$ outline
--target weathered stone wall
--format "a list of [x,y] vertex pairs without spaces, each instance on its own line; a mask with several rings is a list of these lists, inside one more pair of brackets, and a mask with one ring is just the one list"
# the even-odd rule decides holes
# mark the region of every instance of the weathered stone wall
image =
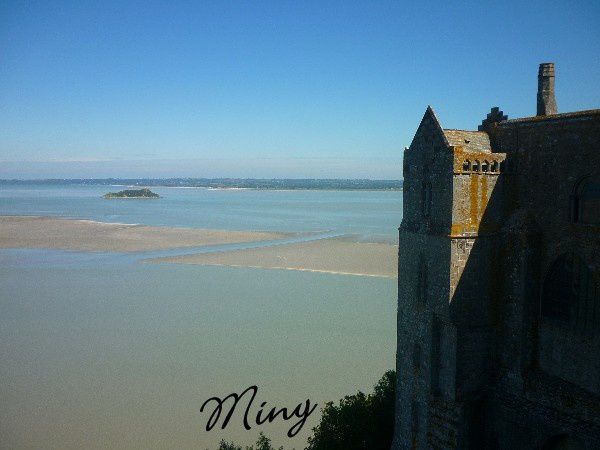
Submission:
[[600,393],[600,347],[598,337],[581,334],[571,330],[567,330],[555,324],[542,322],[539,326],[539,366],[541,370],[565,380],[576,384],[594,393]]
[[[396,421],[396,448],[428,448],[426,443],[429,418],[428,407],[428,398],[435,393],[453,396],[455,381],[455,339],[452,327],[447,325],[448,319],[448,273],[447,268],[450,260],[448,241],[445,237],[401,230],[399,240],[399,263],[402,271],[398,280],[398,298],[397,371],[398,375]],[[421,279],[424,271],[427,275],[427,280]]]
[[600,278],[600,230],[598,226],[573,223],[570,213],[574,190],[579,179],[600,171],[600,111],[553,116],[501,122],[491,133],[494,146],[506,153],[511,168],[507,178],[511,188],[510,203],[501,235],[499,252],[505,268],[501,273],[502,281],[500,303],[496,311],[498,323],[495,350],[498,372],[492,401],[498,448],[541,448],[542,443],[553,435],[565,433],[575,437],[588,448],[600,448],[600,433],[597,407],[600,403],[600,334],[585,335],[547,321],[540,316],[540,302],[543,282],[553,262],[561,255],[571,252],[579,256],[596,275]]
[[[498,109],[499,124],[489,117],[484,128],[489,134],[492,151],[486,150],[484,137],[477,135],[475,144],[468,142],[472,132],[453,131],[444,133],[432,111],[428,109],[409,149],[405,152],[404,175],[404,216],[400,231],[398,295],[398,390],[394,449],[422,448],[499,449],[541,448],[550,437],[566,433],[588,448],[600,448],[600,323],[596,333],[584,335],[547,321],[539,313],[544,280],[555,259],[566,253],[575,253],[600,280],[600,226],[573,222],[573,195],[582,177],[600,173],[600,110],[508,121]],[[468,151],[460,146],[461,140],[475,148]]]
[[450,246],[447,236],[451,226],[452,190],[452,171],[453,157],[433,112],[428,109],[409,149],[405,151],[404,170],[404,216],[399,232],[399,267],[401,271],[398,278],[398,330],[397,371],[398,375],[396,419],[395,449],[426,449],[430,418],[429,409],[429,398],[433,395],[453,395],[455,383],[455,340],[453,327],[449,325],[449,284]]
[[[479,236],[497,232],[505,218],[503,214],[503,205],[501,201],[502,196],[500,192],[502,186],[498,182],[501,177],[501,173],[477,173],[461,172],[454,175],[453,184],[453,202],[451,235],[456,237],[461,236]],[[493,193],[495,197],[493,210],[486,208]],[[482,220],[486,214],[485,221]]]
[[452,179],[451,174],[453,162],[452,154],[448,151],[448,147],[442,130],[432,110],[428,109],[422,120],[411,145],[405,152],[404,156],[403,213],[402,229],[435,234],[446,233],[450,226],[451,220],[450,212],[452,207]]
[[442,397],[432,397],[428,405],[430,418],[427,436],[428,448],[443,450],[449,450],[457,448],[459,437],[459,430],[463,421],[464,423],[462,405],[454,401],[445,399]]
[[487,410],[487,422],[491,428],[487,438],[486,448],[495,449],[542,449],[544,444],[553,436],[566,435],[572,436],[586,449],[600,448],[600,405],[594,397],[572,385],[563,383],[558,379],[540,373],[529,376],[526,390],[512,389],[501,381],[489,394],[491,407]]

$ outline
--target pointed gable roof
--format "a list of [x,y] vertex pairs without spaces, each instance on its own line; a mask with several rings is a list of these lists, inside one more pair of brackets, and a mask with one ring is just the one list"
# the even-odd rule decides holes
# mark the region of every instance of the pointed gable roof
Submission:
[[[434,111],[431,106],[428,106],[421,121],[413,139],[413,144],[415,140],[423,135],[437,135],[442,142],[447,146],[449,146],[449,143],[446,137],[438,119]],[[412,148],[412,142],[411,145]]]
[[443,129],[432,107],[428,106],[413,139],[411,146],[419,139],[424,136],[431,138],[437,138],[438,142],[442,142],[447,147],[462,147],[464,150],[474,152],[492,152],[491,148],[489,136],[485,131],[473,131],[449,129]]

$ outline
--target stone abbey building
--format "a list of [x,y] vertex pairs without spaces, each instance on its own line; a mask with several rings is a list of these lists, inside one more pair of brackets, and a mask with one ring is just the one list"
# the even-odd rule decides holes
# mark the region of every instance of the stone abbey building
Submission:
[[428,108],[404,157],[404,215],[399,231],[398,325],[396,430],[392,449],[600,449],[600,109],[558,114],[554,92],[554,64],[541,64],[538,74],[537,116],[510,120],[497,108],[493,108],[476,131],[443,129],[432,109]]

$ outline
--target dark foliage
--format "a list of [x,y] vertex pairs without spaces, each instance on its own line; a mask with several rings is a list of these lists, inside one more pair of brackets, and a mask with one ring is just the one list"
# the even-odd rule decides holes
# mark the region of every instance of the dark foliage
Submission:
[[389,450],[393,436],[396,375],[395,371],[387,371],[376,385],[372,394],[366,395],[360,391],[354,395],[344,397],[337,406],[330,402],[324,406],[320,424],[313,429],[314,435],[309,438],[309,444],[306,450]]
[[[361,392],[347,396],[340,400],[338,406],[329,401],[323,409],[320,423],[313,430],[313,436],[309,438],[306,450],[389,450],[393,439],[396,381],[396,371],[390,370],[385,373],[375,386],[373,394],[365,394]],[[243,448],[233,443],[221,442],[217,450],[274,450],[269,439],[261,433],[256,445]],[[283,446],[278,449],[283,450]]]
[[[222,440],[219,445],[218,450],[275,450],[271,444],[271,440],[267,437],[261,432],[255,446],[247,446],[244,448],[233,443]],[[278,449],[283,450],[283,446]]]

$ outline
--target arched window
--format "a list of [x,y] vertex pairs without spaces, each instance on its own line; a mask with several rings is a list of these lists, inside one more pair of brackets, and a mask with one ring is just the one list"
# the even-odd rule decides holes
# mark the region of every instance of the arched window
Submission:
[[470,171],[471,169],[471,163],[468,159],[463,162],[463,171]]
[[584,261],[575,254],[571,253],[560,256],[555,261],[547,272],[543,286],[541,309],[542,318],[547,319],[580,333],[593,334],[598,332],[600,327],[600,284],[598,279]]
[[489,162],[486,160],[484,160],[482,164],[482,171],[484,172],[488,172],[489,170]]
[[480,168],[480,164],[479,160],[475,160],[473,164],[472,170],[476,172],[478,172]]
[[595,224],[600,225],[600,177],[588,177],[579,182],[572,198],[572,218],[574,222],[588,224]]
[[499,165],[498,161],[494,160],[491,165],[491,172],[498,172],[499,166]]

